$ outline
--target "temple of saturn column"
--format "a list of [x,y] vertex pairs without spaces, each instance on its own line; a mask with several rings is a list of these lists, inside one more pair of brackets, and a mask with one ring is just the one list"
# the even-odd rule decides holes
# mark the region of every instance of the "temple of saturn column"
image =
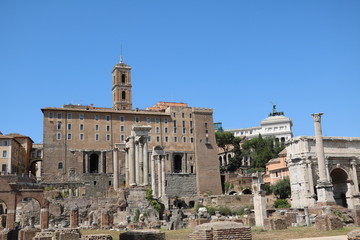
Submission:
[[331,183],[327,173],[327,166],[326,168],[324,149],[323,142],[321,124],[321,117],[323,113],[315,113],[317,114],[312,114],[314,121],[315,135],[317,160],[318,164],[319,178],[316,186],[318,198],[317,205],[323,206],[330,205],[334,205],[335,203],[333,192],[333,186]]

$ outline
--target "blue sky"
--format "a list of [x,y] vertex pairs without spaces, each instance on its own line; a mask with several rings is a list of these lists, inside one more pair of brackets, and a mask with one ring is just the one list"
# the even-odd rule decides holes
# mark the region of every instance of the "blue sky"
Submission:
[[283,0],[253,0],[214,1],[210,0],[152,1],[128,1],[38,0],[34,1],[2,0],[0,4],[0,79],[1,83],[0,130],[5,134],[16,132],[29,136],[36,142],[42,142],[42,113],[40,109],[44,107],[60,107],[64,104],[93,104],[99,107],[111,107],[111,69],[118,61],[122,50],[124,61],[132,67],[133,95],[133,106],[143,109],[160,101],[186,102],[191,106],[214,108],[214,121],[223,123],[224,129],[257,126],[272,109],[272,103],[276,103],[278,109],[293,120],[293,135],[314,135],[312,113],[324,112],[322,123],[324,136],[360,136],[360,1],[354,0]]

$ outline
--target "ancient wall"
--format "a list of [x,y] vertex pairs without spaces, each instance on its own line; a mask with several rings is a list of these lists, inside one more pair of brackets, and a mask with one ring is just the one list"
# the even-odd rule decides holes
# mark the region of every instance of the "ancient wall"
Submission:
[[194,174],[166,174],[167,187],[166,188],[166,195],[169,197],[173,197],[177,196],[181,197],[186,196],[192,196],[197,194],[196,179],[196,175]]

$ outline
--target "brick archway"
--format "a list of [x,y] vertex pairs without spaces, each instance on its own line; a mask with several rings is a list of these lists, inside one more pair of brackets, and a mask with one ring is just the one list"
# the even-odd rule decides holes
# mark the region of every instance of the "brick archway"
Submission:
[[7,208],[6,223],[6,229],[15,229],[15,224],[16,206],[22,199],[27,198],[31,198],[36,200],[40,205],[40,226],[42,230],[48,228],[49,212],[49,203],[44,196],[43,189],[40,185],[36,184],[34,180],[28,177],[22,177],[11,175],[5,176],[0,176],[0,198],[5,204]]

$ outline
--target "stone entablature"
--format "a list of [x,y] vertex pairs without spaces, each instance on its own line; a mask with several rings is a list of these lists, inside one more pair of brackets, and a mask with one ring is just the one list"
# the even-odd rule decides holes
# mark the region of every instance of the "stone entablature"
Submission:
[[[359,204],[359,186],[358,182],[360,158],[360,138],[356,137],[323,137],[323,142],[325,161],[325,177],[333,186],[333,190],[335,201],[338,205],[350,208],[354,208],[354,206]],[[306,206],[313,207],[316,203],[316,197],[317,191],[316,187],[318,183],[319,177],[318,165],[316,151],[316,144],[315,137],[311,136],[300,136],[292,139],[287,147],[287,162],[289,171],[291,186],[291,191],[292,207],[299,208]]]

